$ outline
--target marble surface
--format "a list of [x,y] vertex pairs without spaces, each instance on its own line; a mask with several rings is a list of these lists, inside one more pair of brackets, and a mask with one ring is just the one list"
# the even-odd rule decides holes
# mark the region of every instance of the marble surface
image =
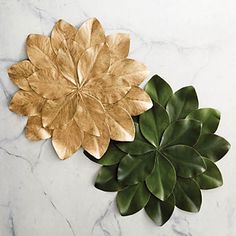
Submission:
[[[235,186],[236,174],[236,129],[235,125],[236,109],[235,95],[236,81],[236,0],[196,0],[101,0],[97,1],[87,0],[59,0],[55,1],[43,0],[0,0],[0,146],[0,236],[7,236],[11,235],[20,236],[103,236],[115,235],[133,236],[151,235],[168,236],[176,235],[189,236],[236,236],[236,190]],[[97,16],[102,23],[107,33],[119,31],[131,33],[131,51],[130,56],[147,64],[151,75],[157,73],[169,82],[176,89],[186,85],[194,85],[198,93],[201,107],[214,107],[222,111],[222,119],[218,133],[230,141],[232,147],[227,156],[218,163],[224,177],[224,186],[218,189],[203,192],[203,203],[200,213],[192,214],[176,209],[170,221],[160,228],[154,225],[143,211],[129,217],[122,217],[118,214],[114,200],[116,193],[108,193],[97,190],[93,185],[99,166],[86,158],[81,150],[65,161],[58,160],[50,141],[31,142],[26,139],[24,133],[26,118],[18,116],[8,111],[8,103],[17,89],[10,81],[6,72],[8,67],[19,60],[26,58],[25,49],[25,39],[29,33],[49,34],[55,22],[61,18],[78,26],[87,18]]]

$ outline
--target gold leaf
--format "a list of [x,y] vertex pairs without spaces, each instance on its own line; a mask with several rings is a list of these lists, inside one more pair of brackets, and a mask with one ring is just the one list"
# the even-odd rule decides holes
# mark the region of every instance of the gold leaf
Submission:
[[74,153],[80,148],[83,138],[83,134],[78,126],[74,120],[72,120],[66,127],[65,129],[54,129],[53,133],[52,142],[54,148],[60,159],[64,160],[71,156]]
[[106,41],[108,45],[110,51],[111,57],[111,64],[112,64],[118,60],[126,58],[128,56],[130,45],[130,41],[129,34],[122,33],[119,33],[115,34],[109,35],[106,37]]
[[95,18],[91,18],[81,25],[81,26],[78,30],[77,34],[75,36],[75,41],[79,43],[80,45],[84,50],[90,47],[92,47],[98,44],[104,43],[106,39],[105,38],[105,34],[103,29],[99,21]]
[[26,128],[26,135],[29,139],[36,140],[52,137],[53,146],[61,159],[65,159],[74,153],[81,145],[91,154],[99,158],[106,152],[110,139],[122,141],[131,141],[134,137],[134,125],[131,116],[139,114],[148,109],[151,105],[149,96],[141,89],[136,87],[146,78],[147,70],[143,64],[131,59],[127,59],[130,43],[129,35],[121,33],[106,36],[100,23],[95,17],[85,22],[79,29],[60,19],[55,25],[50,37],[34,34],[27,37],[27,52],[29,60],[23,61],[9,68],[8,72],[13,82],[22,89],[15,94],[9,106],[10,110],[29,117]]
[[103,76],[96,78],[90,79],[84,86],[83,91],[88,94],[94,96],[104,104],[109,104],[114,103],[123,98],[126,94],[131,88],[129,84],[126,80],[117,78],[111,75],[103,75]]
[[121,107],[120,107],[116,105],[113,105],[106,107],[106,122],[109,128],[110,133],[110,137],[114,140],[121,141],[133,141],[134,139],[135,133],[135,129],[133,121],[131,117],[127,111]]
[[148,73],[147,69],[145,65],[141,63],[131,59],[124,59],[116,62],[112,65],[111,66],[109,70],[109,73],[117,77],[121,77],[127,80],[131,86],[137,86],[141,84],[146,78],[148,74]]
[[110,65],[110,57],[109,50],[107,45],[102,43],[103,44],[97,44],[97,45],[86,50],[84,54],[81,57],[78,63],[77,74],[78,72],[79,83],[81,84],[83,83],[90,78],[96,77],[98,75],[106,72],[108,69]]
[[74,63],[75,67],[77,67],[78,63],[79,60],[81,56],[84,52],[84,51],[76,41],[72,40],[68,40],[68,49],[70,53]]
[[71,44],[67,42],[70,40],[74,40],[77,30],[75,27],[63,20],[59,20],[55,25],[52,31],[51,36],[51,41],[52,47],[55,53],[56,55],[61,47],[68,47],[69,44]]
[[104,109],[101,103],[96,99],[91,96],[84,94],[83,94],[78,102],[77,110],[75,114],[74,118],[76,122],[81,129],[82,130],[88,133],[96,136],[100,136],[100,134],[99,130],[97,126],[102,122],[104,121]]
[[109,130],[105,122],[101,127],[99,127],[100,136],[99,137],[86,133],[84,133],[84,138],[82,143],[82,147],[89,153],[95,157],[95,158],[100,159],[106,151],[109,145],[110,139],[110,135]]
[[138,87],[132,87],[130,91],[127,93],[125,97],[117,102],[117,104],[127,110],[128,112],[131,116],[135,116],[139,115],[148,110],[153,106],[152,102],[149,96],[145,91]]
[[49,37],[35,34],[32,34],[28,36],[27,41],[27,53],[29,58],[33,65],[40,69],[51,68],[53,67],[56,68],[55,59],[55,54],[51,46],[50,39]]
[[41,117],[39,116],[33,116],[29,117],[27,122],[26,129],[26,137],[31,140],[35,141],[38,140],[47,139],[51,137],[51,134],[49,129],[43,128],[42,123]]
[[73,60],[75,66],[77,66],[78,61],[80,57],[84,50],[81,47],[78,42],[75,41],[75,36],[77,32],[76,28],[70,24],[62,20],[59,20],[55,25],[52,31],[51,36],[51,42],[53,50],[54,50],[55,54],[58,54],[59,49],[62,48],[67,48]]
[[61,128],[69,123],[72,119],[76,111],[77,107],[77,95],[75,94],[69,94],[68,96],[64,97],[54,100],[47,100],[42,110],[42,119],[43,127],[47,127],[51,129]]
[[28,80],[27,80],[36,70],[35,66],[29,61],[27,60],[25,60],[11,66],[8,70],[8,74],[14,84],[15,84],[20,88],[26,91],[30,91],[31,89],[29,86]]
[[69,81],[76,85],[77,79],[76,68],[74,64],[73,60],[70,54],[68,49],[64,47],[58,50],[57,59],[57,64],[60,71],[65,78]]
[[41,97],[36,93],[33,91],[29,91],[19,90],[13,97],[10,103],[9,108],[11,111],[25,116],[31,116],[40,115],[41,113],[42,108],[45,102],[45,99]]
[[75,86],[67,80],[55,70],[53,69],[50,70],[48,69],[44,70],[39,70],[33,73],[28,80],[31,88],[37,93],[43,97],[49,99],[57,99],[67,95],[68,94],[74,89],[76,89],[76,86]]

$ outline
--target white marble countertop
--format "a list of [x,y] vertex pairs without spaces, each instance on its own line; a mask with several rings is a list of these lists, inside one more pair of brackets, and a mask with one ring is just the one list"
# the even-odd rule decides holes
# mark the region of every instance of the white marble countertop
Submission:
[[[170,236],[174,235],[191,236],[236,236],[236,190],[235,186],[236,174],[236,128],[235,124],[236,110],[236,55],[236,0],[197,0],[101,0],[97,1],[87,0],[0,0],[0,147],[0,236],[12,235],[19,236],[94,236],[111,235],[137,236],[147,235]],[[186,85],[194,85],[198,93],[201,107],[214,107],[222,111],[222,118],[218,133],[228,139],[233,146],[225,158],[218,162],[224,178],[224,186],[218,189],[203,192],[203,203],[200,213],[192,214],[176,209],[170,221],[160,228],[154,225],[143,211],[129,217],[122,217],[118,214],[114,200],[115,193],[102,192],[93,186],[94,180],[99,167],[84,156],[82,150],[73,155],[69,160],[61,161],[57,158],[50,141],[31,142],[26,139],[24,133],[26,118],[18,116],[8,110],[8,104],[12,96],[17,89],[8,78],[7,69],[11,64],[26,58],[25,47],[25,39],[29,33],[49,34],[55,22],[61,18],[75,25],[80,25],[86,19],[95,16],[100,20],[107,33],[116,31],[127,32],[131,34],[131,57],[148,64],[150,75],[157,73],[169,82],[176,89]]]

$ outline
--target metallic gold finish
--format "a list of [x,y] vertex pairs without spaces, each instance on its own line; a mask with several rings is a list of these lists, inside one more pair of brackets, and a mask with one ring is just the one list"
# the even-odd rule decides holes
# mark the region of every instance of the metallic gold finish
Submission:
[[40,116],[30,116],[28,119],[26,127],[26,137],[31,140],[37,140],[46,139],[51,137],[51,131],[49,129],[45,128],[42,127],[42,121]]
[[27,37],[27,53],[29,60],[22,61],[10,67],[8,71],[9,77],[20,89],[14,96],[9,106],[9,110],[28,117],[26,129],[26,137],[32,140],[46,139],[52,137],[53,146],[60,159],[67,159],[82,146],[86,151],[97,158],[101,158],[106,151],[111,139],[122,141],[133,141],[135,132],[131,115],[138,115],[152,107],[151,99],[139,86],[145,79],[147,75],[147,70],[145,65],[132,59],[127,59],[130,43],[129,34],[120,33],[106,36],[100,23],[97,19],[93,18],[82,24],[79,29],[60,19],[55,25],[50,37],[34,34]]

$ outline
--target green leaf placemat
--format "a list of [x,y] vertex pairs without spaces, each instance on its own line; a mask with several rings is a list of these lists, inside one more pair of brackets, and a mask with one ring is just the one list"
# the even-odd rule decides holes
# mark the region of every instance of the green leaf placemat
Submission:
[[198,108],[198,99],[195,89],[191,86],[185,87],[180,89],[174,93],[168,83],[155,74],[146,85],[145,90],[153,100],[153,107],[138,117],[135,123],[136,131],[134,142],[112,142],[104,156],[99,160],[95,160],[92,156],[85,152],[86,155],[91,159],[102,165],[95,183],[95,187],[104,191],[117,191],[117,204],[120,214],[124,216],[133,214],[144,208],[147,214],[156,224],[160,226],[167,222],[174,210],[175,206],[185,211],[192,212],[198,212],[201,206],[202,200],[200,189],[211,189],[221,186],[223,182],[221,174],[215,162],[219,160],[228,152],[230,145],[225,139],[215,134],[220,120],[220,112],[211,108]]

